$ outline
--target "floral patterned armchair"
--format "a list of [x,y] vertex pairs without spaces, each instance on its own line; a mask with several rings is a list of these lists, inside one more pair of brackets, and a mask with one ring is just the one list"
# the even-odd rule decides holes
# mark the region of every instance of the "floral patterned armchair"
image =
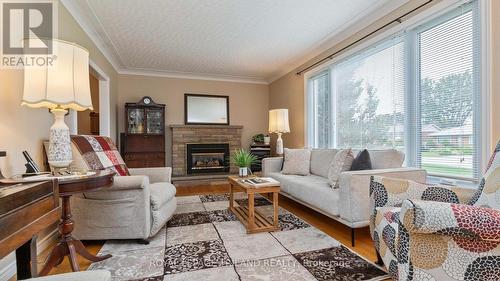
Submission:
[[428,185],[406,180],[372,176],[370,187],[371,209],[370,230],[380,262],[383,262],[394,280],[500,280],[500,143],[499,141],[478,189],[468,189],[443,185]]

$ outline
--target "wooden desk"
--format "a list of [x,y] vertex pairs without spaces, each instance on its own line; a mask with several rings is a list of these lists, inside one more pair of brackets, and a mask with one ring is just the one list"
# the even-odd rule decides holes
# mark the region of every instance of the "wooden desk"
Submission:
[[[235,214],[242,224],[246,227],[247,233],[268,232],[276,231],[280,229],[278,218],[278,213],[279,209],[278,202],[278,196],[280,191],[280,187],[279,183],[273,184],[263,187],[257,187],[240,181],[241,178],[234,176],[229,176],[228,178],[230,186],[229,210]],[[273,222],[270,222],[268,219],[255,209],[254,204],[254,200],[255,194],[264,194],[267,193],[273,193]],[[234,192],[236,187],[242,188],[248,196],[248,206],[234,206]]]
[[14,184],[0,184],[0,258],[3,258],[16,249],[17,279],[25,279],[37,276],[36,247],[36,235],[41,231],[59,220],[61,213],[61,207],[59,206],[58,185],[57,180],[32,183]]
[[95,256],[86,250],[81,241],[72,236],[72,232],[74,228],[74,222],[71,217],[70,197],[75,194],[98,191],[110,187],[112,184],[115,173],[111,171],[106,170],[102,171],[96,171],[95,175],[69,179],[65,180],[60,180],[59,185],[60,190],[59,195],[62,201],[62,214],[58,228],[61,235],[60,241],[51,251],[43,268],[38,275],[43,276],[47,275],[53,267],[60,264],[63,260],[65,256],[68,256],[73,271],[79,271],[77,257],[77,253],[88,260],[95,262],[104,260],[111,257],[111,255]]

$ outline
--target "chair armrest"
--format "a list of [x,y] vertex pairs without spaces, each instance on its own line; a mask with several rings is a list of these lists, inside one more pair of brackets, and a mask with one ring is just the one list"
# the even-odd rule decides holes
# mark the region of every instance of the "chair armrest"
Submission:
[[172,168],[170,167],[159,167],[155,168],[129,168],[129,171],[131,175],[141,175],[148,176],[151,183],[162,182],[171,182],[171,178]]
[[362,222],[368,224],[371,211],[370,210],[370,182],[371,176],[377,175],[381,175],[394,178],[409,179],[420,181],[425,181],[426,175],[426,171],[421,169],[402,167],[403,168],[380,169],[342,172],[339,177],[339,203],[340,217],[346,221],[358,223]]
[[149,178],[146,176],[115,176],[114,179],[113,185],[108,189],[105,190],[108,191],[125,190],[136,189],[143,189],[147,186],[149,185]]
[[283,157],[271,157],[269,158],[264,158],[262,161],[262,174],[264,177],[273,172],[280,172],[283,164]]
[[400,214],[400,220],[409,233],[432,234],[437,234],[455,237],[475,239],[500,242],[500,210],[475,206],[460,204],[455,204],[431,201],[415,200],[404,200]]
[[370,183],[370,195],[372,206],[373,208],[384,207],[400,207],[404,200],[409,199],[413,199],[454,203],[468,203],[476,191],[475,189],[446,185],[430,184],[422,183],[425,182],[425,177],[419,180],[408,178],[404,178],[400,177],[396,178],[389,175],[374,175]]

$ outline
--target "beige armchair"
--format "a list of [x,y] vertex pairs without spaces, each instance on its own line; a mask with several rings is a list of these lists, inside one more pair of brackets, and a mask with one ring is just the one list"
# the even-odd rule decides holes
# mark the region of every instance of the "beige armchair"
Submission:
[[[90,192],[72,196],[71,205],[75,228],[73,233],[78,239],[87,240],[128,239],[138,239],[145,240],[153,236],[162,228],[175,212],[176,206],[176,189],[171,183],[171,167],[127,169],[115,146],[109,138],[96,136],[72,136],[73,163],[70,168],[82,170],[113,169],[117,172],[112,187],[96,192]],[[92,144],[92,148],[84,142],[87,141]],[[122,176],[118,174],[125,172],[128,174]],[[102,159],[108,156],[113,159]]]

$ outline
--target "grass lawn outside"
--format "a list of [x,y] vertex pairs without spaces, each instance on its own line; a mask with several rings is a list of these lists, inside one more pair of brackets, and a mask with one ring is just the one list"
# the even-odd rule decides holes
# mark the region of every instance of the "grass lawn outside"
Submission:
[[468,168],[456,167],[448,165],[432,164],[422,164],[422,168],[426,170],[429,173],[442,174],[459,176],[464,177],[470,177],[474,174],[471,168]]
[[424,157],[436,157],[443,156],[438,153],[440,152],[432,151],[424,151],[426,152],[421,152],[421,155]]

